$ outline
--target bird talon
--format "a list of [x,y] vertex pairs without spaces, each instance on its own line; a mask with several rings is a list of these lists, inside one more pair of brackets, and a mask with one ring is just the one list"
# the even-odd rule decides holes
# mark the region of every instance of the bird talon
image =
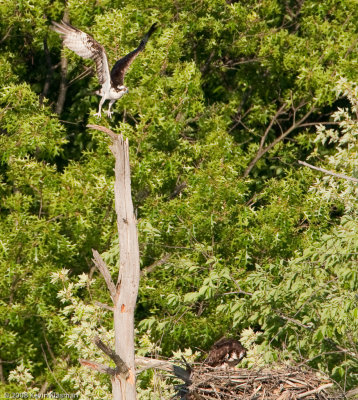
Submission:
[[101,112],[97,112],[99,113],[96,113],[93,115],[99,118],[101,118]]
[[107,113],[108,118],[111,118],[113,113],[114,112],[112,112],[108,110]]

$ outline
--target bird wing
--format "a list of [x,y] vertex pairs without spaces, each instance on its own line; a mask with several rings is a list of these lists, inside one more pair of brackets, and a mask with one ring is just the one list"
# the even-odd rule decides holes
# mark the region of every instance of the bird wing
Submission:
[[138,47],[134,50],[116,62],[111,71],[111,79],[114,87],[120,86],[124,84],[124,78],[125,74],[129,67],[140,52],[144,50],[145,46],[153,32],[157,29],[157,23],[154,23],[141,41]]
[[218,340],[213,344],[212,348],[217,348],[221,347],[225,345],[228,345],[232,343],[233,339],[225,338],[227,337],[222,337],[222,338]]
[[98,43],[93,37],[63,21],[59,23],[53,21],[51,28],[62,36],[64,45],[81,57],[94,60],[96,64],[96,68],[98,79],[104,90],[109,90],[110,84],[110,75],[107,56],[103,46]]
[[219,347],[211,349],[207,358],[205,361],[208,365],[214,366],[220,365],[225,362],[229,353],[227,346],[222,346],[224,347]]

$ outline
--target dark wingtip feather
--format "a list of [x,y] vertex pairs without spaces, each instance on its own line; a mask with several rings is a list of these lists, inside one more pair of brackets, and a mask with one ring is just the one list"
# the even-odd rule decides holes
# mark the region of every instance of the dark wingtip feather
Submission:
[[157,29],[158,25],[158,23],[156,22],[153,24],[152,25],[147,34],[148,34],[148,37],[151,36],[152,33]]
[[52,25],[49,28],[60,34],[65,34],[72,30],[72,31],[76,31],[78,32],[79,30],[63,20],[59,23],[54,21],[51,21]]
[[145,43],[147,42],[150,37],[157,28],[158,27],[158,23],[156,22],[153,24],[152,25],[147,33],[144,38]]
[[142,40],[138,48],[140,52],[141,51],[144,49],[144,48],[149,39],[152,34],[157,28],[158,23],[156,21],[151,27]]

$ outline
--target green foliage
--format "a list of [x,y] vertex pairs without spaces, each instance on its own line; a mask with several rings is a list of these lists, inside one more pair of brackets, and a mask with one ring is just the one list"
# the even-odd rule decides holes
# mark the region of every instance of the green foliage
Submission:
[[[116,0],[66,1],[71,23],[91,34],[107,49],[110,64],[137,46],[144,32],[156,20],[160,27],[125,76],[130,92],[114,105],[114,120],[94,118],[99,103],[93,92],[99,86],[96,76],[76,79],[92,62],[61,48],[60,37],[49,29],[50,19],[61,20],[65,8],[65,1],[36,0],[4,1],[0,4],[0,120],[0,274],[0,360],[4,369],[5,391],[36,390],[47,381],[51,390],[81,392],[82,398],[94,398],[97,388],[109,386],[105,378],[94,376],[77,364],[78,357],[99,356],[88,339],[98,329],[111,340],[111,317],[93,306],[94,299],[107,303],[110,299],[101,278],[89,284],[81,273],[92,271],[91,248],[101,251],[115,276],[118,266],[118,243],[113,205],[113,160],[104,134],[87,129],[87,123],[101,124],[129,138],[133,195],[138,221],[142,274],[136,317],[138,353],[168,356],[186,348],[205,350],[224,333],[242,337],[253,345],[247,366],[279,359],[304,362],[327,373],[347,388],[357,385],[357,291],[356,184],[321,175],[306,168],[298,168],[296,161],[308,158],[329,170],[357,176],[357,87],[348,83],[356,80],[358,10],[354,2],[333,0],[296,2],[261,1],[227,2],[223,0],[140,2]],[[280,134],[314,107],[304,124],[276,144],[256,164],[247,178],[242,175],[257,153],[265,131],[267,143],[272,143]],[[52,113],[58,97],[61,55],[68,57],[68,91],[62,116]],[[155,398],[153,386],[160,385],[152,373],[141,376],[139,386],[142,398]],[[288,109],[280,124],[269,124],[284,103]],[[43,99],[45,83],[51,87]]]

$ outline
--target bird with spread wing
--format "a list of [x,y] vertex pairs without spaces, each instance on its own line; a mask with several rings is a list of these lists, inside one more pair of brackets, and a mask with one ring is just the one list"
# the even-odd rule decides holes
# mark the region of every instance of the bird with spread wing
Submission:
[[66,47],[73,51],[78,55],[86,59],[91,59],[95,61],[98,79],[102,89],[95,93],[101,96],[98,113],[94,115],[101,117],[102,106],[106,100],[110,100],[107,114],[109,118],[112,116],[111,107],[115,101],[119,99],[128,92],[128,88],[124,84],[124,77],[129,67],[141,51],[143,51],[149,38],[156,29],[158,23],[154,23],[141,41],[138,47],[116,62],[110,72],[109,68],[108,59],[104,47],[96,41],[93,37],[63,21],[59,23],[53,21],[51,28],[63,37],[63,42]]

